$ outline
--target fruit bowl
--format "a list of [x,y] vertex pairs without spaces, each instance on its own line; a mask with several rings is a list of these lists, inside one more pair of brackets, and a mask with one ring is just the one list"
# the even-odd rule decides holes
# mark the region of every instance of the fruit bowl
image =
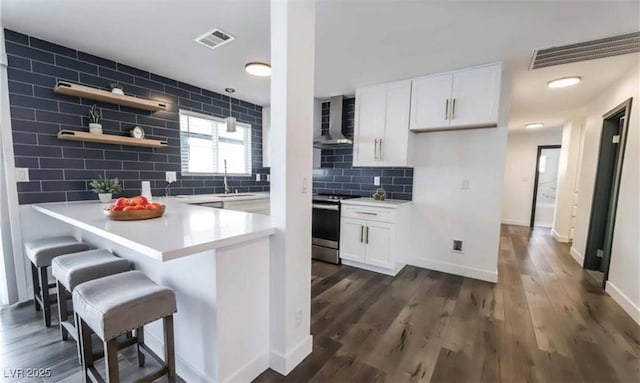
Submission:
[[144,220],[158,218],[164,214],[165,210],[165,206],[155,209],[141,210],[119,211],[108,210],[104,210],[104,214],[112,220],[123,221]]
[[104,214],[112,220],[124,221],[143,220],[158,218],[164,214],[165,210],[165,205],[150,202],[144,196],[137,196],[130,199],[124,198],[118,198],[114,204],[110,205],[104,210]]

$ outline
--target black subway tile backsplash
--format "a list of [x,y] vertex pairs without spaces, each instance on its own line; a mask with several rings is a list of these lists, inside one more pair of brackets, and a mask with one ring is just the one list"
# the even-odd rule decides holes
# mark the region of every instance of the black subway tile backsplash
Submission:
[[[323,149],[321,153],[321,169],[314,169],[313,184],[314,193],[342,194],[358,196],[371,196],[377,187],[374,183],[374,177],[381,177],[381,186],[385,189],[388,198],[395,199],[412,200],[413,168],[391,168],[353,167],[353,152],[352,147],[347,148]],[[346,98],[343,102],[343,134],[348,137],[352,137],[354,130],[355,98]],[[322,104],[322,134],[328,133],[329,123],[329,102]]]
[[[229,97],[137,68],[5,29],[5,39],[8,57],[8,71],[11,119],[14,142],[15,166],[30,168],[30,183],[18,183],[18,195],[20,204],[96,199],[96,194],[89,190],[88,181],[100,176],[123,179],[123,196],[138,195],[141,180],[152,181],[154,195],[164,194],[166,171],[178,171],[178,180],[171,188],[171,194],[219,193],[223,191],[222,176],[199,177],[182,175],[180,169],[179,108],[187,109],[223,118],[230,115]],[[142,126],[150,138],[167,140],[169,147],[157,149],[57,140],[57,132],[62,129],[87,131],[89,108],[95,104],[103,111],[103,132],[111,134],[126,135],[136,125]],[[127,94],[161,100],[168,103],[168,111],[148,112],[132,108],[56,94],[52,89],[59,80],[68,80],[82,84],[108,90],[113,82],[121,82]],[[239,121],[252,124],[252,177],[229,177],[230,188],[245,192],[269,191],[269,182],[255,182],[255,173],[268,174],[268,169],[262,168],[262,133],[261,106],[232,98],[233,114]]]

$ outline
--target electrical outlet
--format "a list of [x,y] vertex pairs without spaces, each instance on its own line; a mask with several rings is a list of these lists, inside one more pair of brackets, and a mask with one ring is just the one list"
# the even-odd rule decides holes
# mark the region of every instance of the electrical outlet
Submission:
[[261,181],[261,176],[260,174],[256,174],[256,181],[259,181],[257,182]]
[[302,322],[302,312],[303,311],[300,310],[296,311],[294,319],[295,323],[295,327],[297,328],[301,326]]
[[267,182],[270,182],[270,174],[267,174]]
[[470,188],[469,180],[467,179],[463,179],[462,181],[461,190],[469,190]]
[[380,178],[379,176],[375,176],[374,179],[374,186],[380,186]]
[[306,177],[302,177],[302,193],[305,194],[308,192],[308,178]]
[[17,182],[28,182],[30,181],[29,174],[29,169],[27,168],[15,168],[16,183]]
[[170,183],[178,181],[177,180],[177,175],[175,171],[167,171],[166,174],[166,182]]
[[462,240],[458,240],[454,239],[452,244],[452,248],[451,252],[456,253],[460,253],[460,254],[464,253],[463,248],[464,241]]

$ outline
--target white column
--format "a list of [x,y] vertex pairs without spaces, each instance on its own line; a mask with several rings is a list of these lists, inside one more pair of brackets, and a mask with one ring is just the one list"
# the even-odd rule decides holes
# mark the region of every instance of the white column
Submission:
[[283,374],[287,374],[312,351],[312,338],[310,332],[311,222],[311,198],[315,33],[315,5],[313,0],[271,0],[271,63],[272,67],[271,90],[271,132],[272,136],[271,179],[271,215],[277,231],[271,242],[270,285],[270,367]]

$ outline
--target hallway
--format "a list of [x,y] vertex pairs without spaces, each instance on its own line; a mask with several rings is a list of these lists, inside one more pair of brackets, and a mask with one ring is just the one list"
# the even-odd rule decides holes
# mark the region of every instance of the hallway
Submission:
[[499,280],[496,285],[475,280],[407,266],[395,279],[360,270],[319,263],[313,265],[312,333],[314,337],[314,352],[286,378],[268,370],[257,379],[261,382],[374,382],[415,382],[422,381],[445,382],[532,382],[613,382],[618,381],[635,382],[639,380],[640,328],[599,286],[600,282],[583,269],[569,256],[569,246],[555,242],[546,229],[537,229],[530,233],[527,227],[503,225],[499,261]]

